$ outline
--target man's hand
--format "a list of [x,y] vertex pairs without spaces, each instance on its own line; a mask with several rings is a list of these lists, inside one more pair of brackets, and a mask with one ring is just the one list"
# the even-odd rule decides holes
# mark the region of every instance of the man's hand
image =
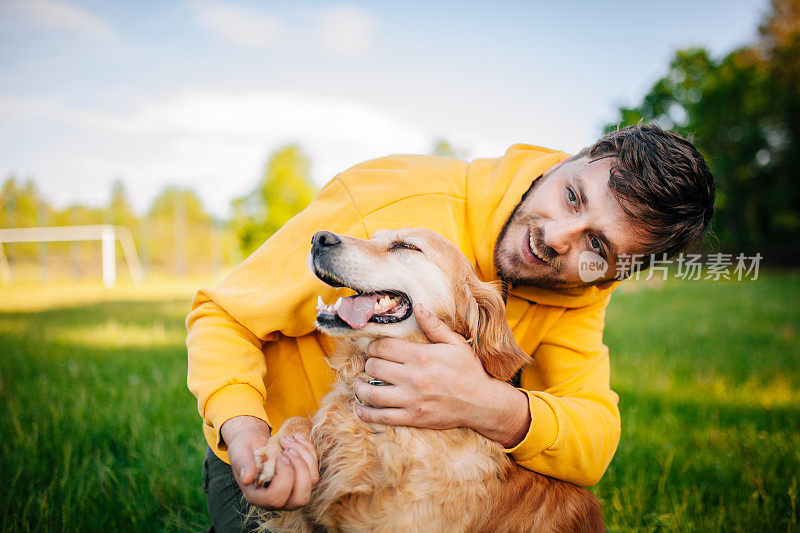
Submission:
[[219,430],[227,446],[233,474],[246,500],[250,503],[267,510],[289,510],[304,506],[308,503],[312,489],[318,480],[318,467],[316,453],[311,443],[298,434],[293,437],[284,437],[280,442],[283,452],[276,463],[275,475],[267,487],[257,487],[253,484],[257,475],[254,451],[264,446],[270,437],[269,427],[263,420],[248,416],[239,416],[226,421]]
[[414,308],[415,317],[421,329],[434,344],[413,343],[401,339],[385,338],[371,342],[367,348],[366,374],[390,383],[394,386],[372,386],[357,377],[354,387],[357,396],[365,405],[358,408],[359,416],[366,421],[392,425],[402,425],[438,429],[469,427],[507,447],[515,446],[523,439],[530,425],[530,412],[526,395],[512,386],[489,376],[470,346],[462,336],[454,332],[421,305]]

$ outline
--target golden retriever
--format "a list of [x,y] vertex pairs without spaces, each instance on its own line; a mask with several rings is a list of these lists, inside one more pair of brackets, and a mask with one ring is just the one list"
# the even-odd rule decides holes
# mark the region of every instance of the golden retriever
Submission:
[[357,293],[328,306],[320,301],[316,325],[319,330],[339,339],[338,347],[328,358],[337,378],[330,393],[325,396],[313,420],[291,417],[256,455],[261,474],[257,483],[266,484],[272,478],[282,436],[300,432],[308,437],[318,451],[320,479],[307,506],[269,519],[263,514],[262,527],[271,531],[446,532],[605,531],[598,501],[590,491],[525,469],[510,459],[499,444],[468,428],[437,430],[366,423],[357,416],[353,382],[356,375],[370,381],[364,371],[366,346],[371,340],[388,336],[429,343],[417,324],[411,308],[421,302],[452,329],[468,339],[487,372],[497,379],[508,380],[531,359],[517,347],[506,321],[502,296],[494,285],[479,281],[468,259],[448,240],[425,228],[378,232],[369,241],[319,231],[314,238],[308,264],[319,279],[335,287],[349,287]]

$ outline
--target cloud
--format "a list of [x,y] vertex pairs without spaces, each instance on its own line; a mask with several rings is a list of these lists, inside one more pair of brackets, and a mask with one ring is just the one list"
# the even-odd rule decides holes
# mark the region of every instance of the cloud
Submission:
[[[125,112],[113,112],[68,108],[46,101],[0,96],[0,112],[6,117],[8,127],[0,126],[0,176],[14,169],[25,175],[32,175],[48,198],[62,205],[72,202],[106,202],[112,178],[122,177],[137,210],[143,210],[167,183],[188,186],[196,190],[209,208],[218,215],[226,215],[232,198],[252,189],[262,175],[268,155],[277,148],[291,142],[299,144],[312,158],[312,178],[321,185],[340,172],[360,162],[393,153],[425,153],[430,151],[435,135],[419,122],[374,106],[345,99],[285,93],[250,93],[240,94],[192,92],[153,102]],[[38,140],[35,149],[17,145],[13,124],[32,123],[41,130],[59,130],[64,141],[54,144]]]
[[375,18],[368,12],[360,8],[342,5],[316,9],[302,8],[279,17],[267,11],[213,0],[195,0],[190,4],[197,23],[208,31],[234,44],[247,48],[259,49],[280,47],[285,50],[307,50],[311,47],[317,47],[323,51],[336,55],[353,56],[362,54],[374,46],[374,36]]
[[322,44],[327,50],[340,55],[358,55],[367,51],[373,46],[375,21],[371,14],[359,8],[346,6],[337,6],[324,10],[319,17],[318,36]]
[[197,21],[200,25],[213,33],[241,46],[253,48],[260,48],[275,45],[283,34],[280,22],[274,17],[266,12],[211,0],[204,0],[192,3]]
[[0,30],[6,31],[35,29],[50,31],[67,31],[107,40],[114,38],[115,33],[112,27],[103,19],[82,8],[60,0],[7,0],[0,3]]

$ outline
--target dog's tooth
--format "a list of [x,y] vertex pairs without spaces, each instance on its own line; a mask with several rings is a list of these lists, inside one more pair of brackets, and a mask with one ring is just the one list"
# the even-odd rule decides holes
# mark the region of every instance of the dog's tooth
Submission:
[[333,309],[334,311],[337,310],[341,303],[342,299],[342,297],[339,297],[333,305]]
[[321,295],[318,295],[317,306],[318,308],[325,305],[323,299],[322,301]]

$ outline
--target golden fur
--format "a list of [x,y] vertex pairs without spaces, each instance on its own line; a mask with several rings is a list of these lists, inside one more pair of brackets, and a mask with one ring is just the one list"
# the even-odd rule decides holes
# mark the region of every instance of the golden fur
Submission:
[[[271,477],[280,449],[279,438],[299,432],[309,435],[318,452],[320,479],[307,506],[261,522],[268,531],[357,531],[362,532],[457,531],[513,532],[520,531],[604,531],[598,500],[587,490],[522,468],[505,454],[501,445],[468,428],[437,430],[366,423],[356,415],[353,381],[356,376],[364,377],[365,347],[374,337],[393,336],[428,343],[412,316],[397,324],[369,324],[361,330],[320,328],[342,340],[328,359],[337,376],[331,392],[323,398],[320,408],[311,421],[297,417],[289,419],[257,454],[265,482]],[[379,232],[369,241],[337,236],[343,241],[325,262],[325,270],[347,285],[364,291],[395,290],[404,292],[414,304],[422,302],[452,329],[469,340],[489,375],[508,381],[530,358],[518,348],[507,324],[501,295],[495,286],[480,281],[465,256],[443,237],[424,229]],[[413,245],[420,251],[394,250],[390,244],[399,240]]]

